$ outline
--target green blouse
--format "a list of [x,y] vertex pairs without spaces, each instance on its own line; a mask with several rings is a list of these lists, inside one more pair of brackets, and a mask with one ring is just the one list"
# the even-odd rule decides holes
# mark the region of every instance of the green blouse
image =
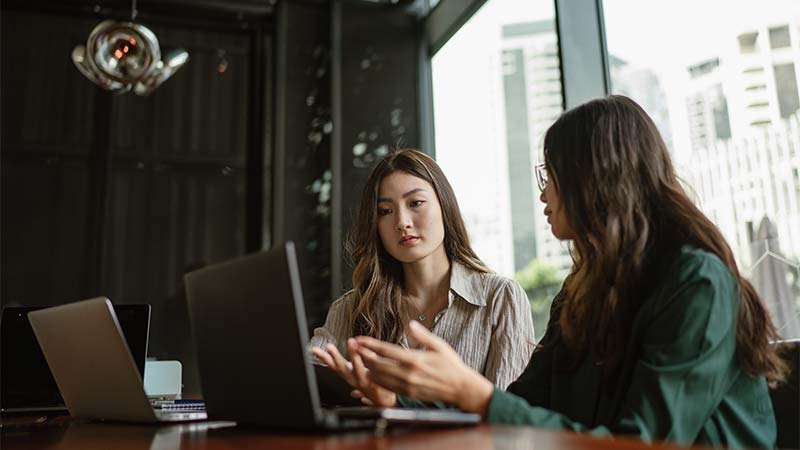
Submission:
[[[489,404],[487,421],[500,424],[528,424],[542,427],[583,431],[598,435],[622,434],[637,435],[645,441],[666,440],[686,445],[702,444],[719,446],[773,448],[776,440],[776,425],[765,377],[749,377],[740,368],[735,358],[738,291],[733,275],[715,255],[685,245],[645,300],[634,322],[632,336],[621,365],[618,388],[601,388],[603,365],[588,357],[572,371],[563,371],[557,366],[567,351],[558,341],[537,350],[522,375],[504,391],[495,390]],[[548,334],[558,332],[554,322],[541,342],[548,343]]]

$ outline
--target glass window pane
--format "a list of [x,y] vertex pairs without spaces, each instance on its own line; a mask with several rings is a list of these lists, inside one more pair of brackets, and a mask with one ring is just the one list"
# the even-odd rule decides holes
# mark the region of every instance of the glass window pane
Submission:
[[[704,212],[719,227],[733,249],[742,273],[750,279],[768,306],[784,338],[800,338],[800,182],[797,175],[800,162],[795,152],[800,144],[799,100],[796,72],[800,57],[797,34],[800,30],[800,3],[789,0],[767,0],[759,2],[722,0],[641,2],[637,0],[605,0],[603,4],[608,53],[611,61],[612,92],[631,96],[643,106],[654,119],[669,146],[680,175]],[[726,20],[711,20],[724,12]],[[762,42],[768,35],[769,45]]]
[[446,44],[433,58],[432,67],[437,159],[453,185],[476,252],[494,271],[519,280],[531,299],[537,339],[543,334],[549,313],[549,304],[572,264],[565,245],[553,238],[543,215],[543,204],[538,201],[539,192],[533,167],[541,158],[541,144],[544,132],[563,110],[560,66],[553,3],[522,0],[489,0]]
[[783,118],[789,117],[796,113],[800,106],[800,99],[798,96],[798,87],[794,62],[789,63],[779,64],[774,66],[776,91],[778,99],[780,115]]
[[748,32],[739,35],[738,37],[740,52],[744,54],[745,53],[753,53],[757,50],[757,46],[758,32]]
[[772,28],[769,29],[770,43],[771,48],[773,49],[789,47],[791,46],[790,34],[788,25]]

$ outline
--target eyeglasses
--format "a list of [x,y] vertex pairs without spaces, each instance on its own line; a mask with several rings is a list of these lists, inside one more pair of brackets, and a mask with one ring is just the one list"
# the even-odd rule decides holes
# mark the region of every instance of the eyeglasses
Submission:
[[534,166],[538,187],[543,193],[548,183],[548,174],[547,169],[545,163],[541,163]]

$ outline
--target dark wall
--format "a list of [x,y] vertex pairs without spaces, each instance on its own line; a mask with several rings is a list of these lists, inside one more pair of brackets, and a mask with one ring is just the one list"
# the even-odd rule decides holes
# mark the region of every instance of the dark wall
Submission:
[[334,127],[331,116],[331,48],[330,8],[327,2],[297,2],[279,4],[278,33],[276,107],[276,136],[274,241],[294,240],[298,252],[309,326],[318,325],[324,318],[330,298],[331,235],[330,230],[332,210],[331,135]]
[[392,148],[419,145],[418,81],[421,26],[416,15],[401,5],[377,5],[371,2],[334,0],[330,2],[297,1],[281,3],[278,12],[276,108],[276,162],[275,241],[291,239],[298,243],[309,324],[312,328],[323,324],[329,304],[349,288],[351,267],[343,246],[358,208],[364,183],[374,164]]
[[351,287],[352,264],[341,247],[357,215],[362,191],[367,177],[377,161],[394,148],[419,147],[421,143],[419,128],[419,82],[420,64],[429,64],[419,59],[422,34],[421,22],[415,13],[400,6],[377,7],[368,3],[336,0],[334,4],[333,20],[336,26],[333,46],[340,58],[333,63],[339,79],[334,86],[334,102],[339,113],[339,127],[335,142],[336,176],[342,181],[338,193],[341,197],[334,227],[334,244],[341,252],[339,257],[333,256],[336,276],[333,285],[334,296]]
[[[96,162],[94,124],[98,102],[95,89],[75,70],[67,72],[72,43],[85,38],[81,29],[92,26],[90,21],[67,18],[48,18],[47,24],[41,15],[4,12],[2,16],[2,83],[0,90],[2,105],[2,131],[0,145],[2,172],[2,229],[0,245],[2,252],[2,297],[4,304],[19,303],[57,304],[69,299],[78,299],[87,293],[87,276],[88,252],[91,194],[90,175]],[[41,50],[35,53],[29,50],[37,47]]]
[[297,243],[310,326],[322,324],[329,303],[349,287],[350,269],[342,246],[359,203],[363,183],[375,162],[392,148],[419,145],[417,79],[421,28],[415,15],[398,6],[358,1],[282,1],[273,12],[268,0],[219,1],[220,12],[212,11],[215,3],[159,0],[150,11],[140,9],[138,21],[153,29],[164,47],[182,47],[191,54],[187,64],[148,97],[110,93],[94,86],[77,71],[69,57],[73,46],[84,43],[93,26],[105,18],[125,19],[127,3],[101,0],[99,9],[82,0],[25,2],[13,0],[2,4],[2,82],[1,185],[0,300],[4,305],[55,305],[99,295],[108,296],[115,303],[150,303],[153,307],[149,356],[184,362],[186,393],[199,392],[181,276],[187,271],[291,239]]
[[247,242],[248,227],[260,226],[267,202],[253,205],[246,187],[270,184],[268,171],[250,169],[254,161],[263,161],[270,145],[258,141],[261,130],[252,131],[251,115],[268,116],[253,97],[253,65],[266,63],[253,49],[256,38],[269,41],[269,35],[238,24],[229,30],[208,30],[202,26],[163,24],[154,16],[140,20],[157,34],[162,48],[183,47],[191,56],[186,65],[149,96],[110,93],[94,86],[77,71],[69,57],[73,46],[84,43],[91,29],[102,18],[45,9],[38,11],[12,9],[2,13],[2,305],[54,305],[101,295],[111,298],[114,303],[151,303],[152,312],[149,356],[184,361],[186,393],[198,392],[182,283],[184,272],[260,248],[260,242]]

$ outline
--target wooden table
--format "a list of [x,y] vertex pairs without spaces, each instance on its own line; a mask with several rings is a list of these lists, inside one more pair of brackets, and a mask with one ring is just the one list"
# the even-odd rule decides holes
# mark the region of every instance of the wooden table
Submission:
[[663,444],[650,446],[634,439],[604,439],[560,431],[551,431],[529,427],[515,426],[480,425],[475,427],[442,429],[390,429],[382,437],[370,431],[339,433],[281,432],[238,427],[231,423],[211,422],[161,426],[105,424],[63,420],[44,426],[9,426],[5,423],[0,433],[0,447],[4,450],[52,449],[77,450],[135,449],[154,450],[199,449],[222,450],[234,449],[319,450],[363,450],[367,449],[388,450],[452,450],[491,449],[495,450],[514,449],[556,450],[571,449],[650,449],[677,450],[682,448]]

